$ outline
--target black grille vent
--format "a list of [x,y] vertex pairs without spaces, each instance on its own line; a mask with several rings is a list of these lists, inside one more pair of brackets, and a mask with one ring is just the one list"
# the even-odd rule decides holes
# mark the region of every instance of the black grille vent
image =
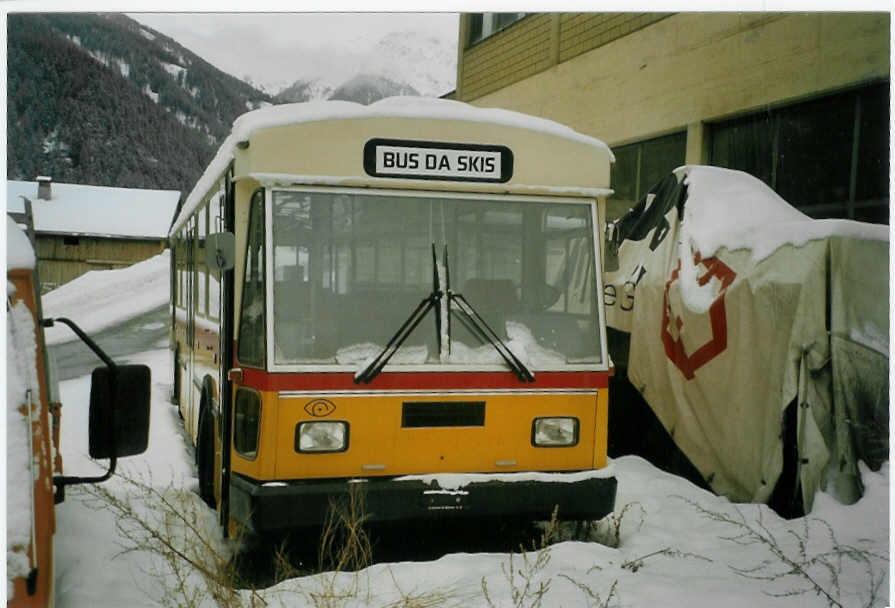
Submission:
[[476,402],[404,402],[402,413],[402,428],[437,427],[459,427],[484,426],[485,414],[485,401]]

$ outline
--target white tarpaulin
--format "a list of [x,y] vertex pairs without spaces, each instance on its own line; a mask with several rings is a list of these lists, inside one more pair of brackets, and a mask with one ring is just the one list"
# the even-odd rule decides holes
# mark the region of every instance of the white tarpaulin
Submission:
[[810,510],[815,490],[823,486],[848,503],[862,495],[857,459],[876,467],[888,457],[888,227],[841,220],[813,220],[794,209],[759,180],[741,172],[712,167],[684,167],[671,174],[608,231],[604,299],[609,327],[630,333],[629,378],[677,444],[716,492],[735,501],[767,502],[783,469],[783,414],[789,404],[797,404],[797,465],[805,511]]

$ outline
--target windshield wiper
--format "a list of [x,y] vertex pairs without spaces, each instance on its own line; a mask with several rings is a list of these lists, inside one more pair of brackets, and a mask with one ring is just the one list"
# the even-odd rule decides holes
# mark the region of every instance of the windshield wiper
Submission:
[[[382,350],[366,367],[355,375],[355,383],[369,383],[378,375],[407,338],[432,308],[440,307],[443,298],[447,297],[447,312],[445,321],[447,332],[447,349],[450,354],[451,334],[451,312],[457,312],[460,319],[468,329],[482,341],[491,344],[522,382],[534,382],[534,375],[523,362],[519,359],[461,294],[453,292],[450,288],[450,276],[447,246],[445,244],[443,256],[445,272],[445,291],[441,290],[435,246],[432,242],[433,278],[433,291],[423,299]],[[442,350],[442,312],[436,308],[435,325],[439,355]],[[456,310],[452,310],[452,302],[457,304]]]
[[[381,372],[384,367],[419,323],[432,308],[440,304],[444,294],[441,290],[437,267],[435,244],[432,242],[433,276],[433,291],[425,297],[392,337],[380,353],[361,371],[355,374],[354,383],[369,383]],[[441,346],[441,315],[436,313],[436,333],[438,337],[439,353]]]
[[[450,287],[450,276],[447,246],[445,245],[444,256],[446,283],[446,292],[448,303],[448,336],[450,337],[450,312],[459,312],[458,317],[471,332],[479,337],[481,341],[490,343],[515,373],[521,382],[535,382],[534,375],[528,368],[511,350],[466,299],[463,295],[452,291]],[[452,310],[451,303],[457,303],[456,311]],[[447,345],[450,349],[450,338]]]

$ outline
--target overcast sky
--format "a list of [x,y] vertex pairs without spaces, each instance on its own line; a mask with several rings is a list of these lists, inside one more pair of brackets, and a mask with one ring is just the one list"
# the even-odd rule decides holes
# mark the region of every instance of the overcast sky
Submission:
[[454,13],[174,13],[148,13],[127,13],[134,19],[170,37],[224,71],[238,77],[249,75],[258,85],[279,81],[292,81],[299,77],[326,73],[337,79],[353,75],[348,72],[370,45],[392,32],[414,31],[442,39],[455,46],[458,32],[458,16]]

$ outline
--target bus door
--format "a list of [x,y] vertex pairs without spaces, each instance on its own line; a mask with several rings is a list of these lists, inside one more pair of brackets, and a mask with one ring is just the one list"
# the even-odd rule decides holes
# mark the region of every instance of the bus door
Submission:
[[186,245],[185,249],[186,265],[189,270],[186,274],[185,291],[186,298],[185,302],[186,314],[186,341],[189,345],[188,352],[186,373],[182,379],[187,406],[185,414],[185,421],[188,429],[192,430],[195,426],[195,401],[197,397],[194,379],[195,369],[195,358],[196,342],[195,321],[197,293],[197,283],[195,279],[196,272],[196,223],[194,218],[189,221],[186,233]]

